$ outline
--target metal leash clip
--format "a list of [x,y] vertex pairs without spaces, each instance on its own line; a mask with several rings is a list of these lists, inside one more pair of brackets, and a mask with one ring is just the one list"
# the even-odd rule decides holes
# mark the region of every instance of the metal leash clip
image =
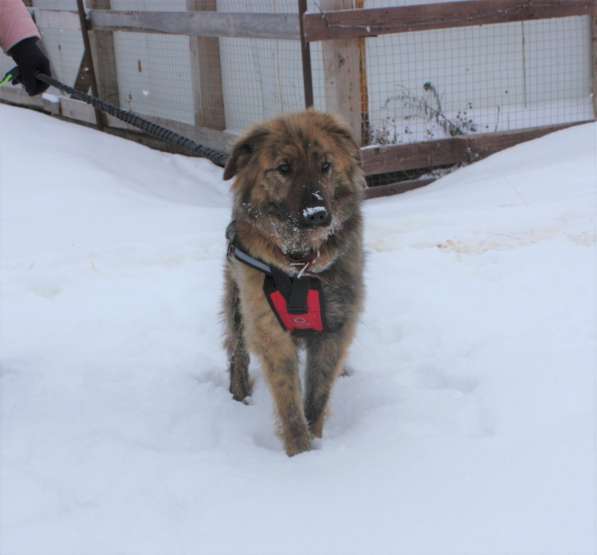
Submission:
[[317,261],[320,255],[320,251],[317,249],[316,255],[310,260],[305,263],[303,261],[297,262],[290,262],[290,266],[302,266],[297,275],[297,279],[301,279],[312,265]]

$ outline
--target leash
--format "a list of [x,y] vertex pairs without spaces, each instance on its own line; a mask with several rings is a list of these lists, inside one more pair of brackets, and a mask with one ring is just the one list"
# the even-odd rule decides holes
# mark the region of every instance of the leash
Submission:
[[[69,86],[43,73],[38,73],[35,78],[66,93],[72,98],[82,101],[118,119],[143,131],[149,135],[163,142],[172,144],[185,149],[197,156],[208,159],[220,167],[224,167],[228,157],[226,153],[220,152],[200,144],[171,130],[156,124],[130,111],[123,110],[107,102]],[[18,80],[18,68],[12,68],[0,81],[0,86],[5,85]]]

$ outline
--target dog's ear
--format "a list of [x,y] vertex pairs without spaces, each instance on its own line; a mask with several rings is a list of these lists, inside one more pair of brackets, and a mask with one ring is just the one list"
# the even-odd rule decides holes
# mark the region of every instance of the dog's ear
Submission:
[[226,165],[223,176],[224,180],[231,179],[249,163],[269,133],[267,129],[262,127],[257,127],[252,129],[238,139],[235,144]]
[[359,146],[354,138],[352,133],[347,123],[339,117],[337,116],[328,115],[329,118],[327,122],[326,129],[334,138],[342,149],[343,148],[355,161],[360,166],[361,164],[361,151]]

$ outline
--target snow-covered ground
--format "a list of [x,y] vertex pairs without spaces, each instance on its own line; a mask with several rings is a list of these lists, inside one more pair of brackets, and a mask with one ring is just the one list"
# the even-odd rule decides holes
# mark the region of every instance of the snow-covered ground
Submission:
[[271,400],[258,371],[253,405],[236,404],[229,395],[218,313],[229,198],[220,170],[204,161],[169,155],[32,112],[0,105],[0,418],[0,555],[365,554],[443,555],[526,554],[588,555],[596,553],[596,502],[597,244],[597,124],[569,129],[514,148],[452,174],[423,190],[366,203],[367,305],[350,358],[351,376],[338,380],[325,435],[317,450],[287,459],[274,432]]

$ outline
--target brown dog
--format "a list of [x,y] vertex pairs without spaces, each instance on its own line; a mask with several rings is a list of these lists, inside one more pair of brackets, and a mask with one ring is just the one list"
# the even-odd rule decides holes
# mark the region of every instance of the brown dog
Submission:
[[[233,220],[228,230],[229,250],[225,271],[224,311],[226,323],[226,345],[230,366],[230,393],[240,402],[250,395],[252,383],[248,375],[249,351],[258,357],[275,402],[287,455],[293,455],[310,449],[311,436],[321,437],[326,407],[335,378],[341,369],[354,333],[363,298],[363,265],[361,201],[365,183],[360,163],[360,151],[348,128],[333,116],[310,110],[302,113],[283,116],[250,128],[236,143],[224,173],[224,179],[235,177]],[[303,402],[298,365],[298,349],[302,345],[307,351],[306,388]]]

